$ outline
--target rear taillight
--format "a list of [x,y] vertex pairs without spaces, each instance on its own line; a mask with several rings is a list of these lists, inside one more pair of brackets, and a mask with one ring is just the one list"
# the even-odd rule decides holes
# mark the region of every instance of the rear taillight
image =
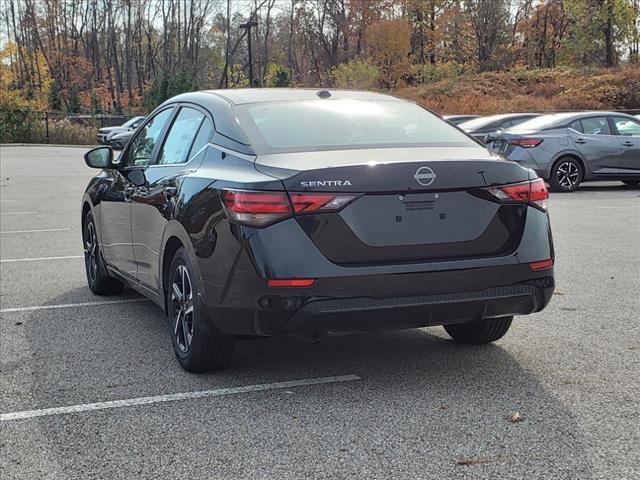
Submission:
[[507,203],[528,203],[546,211],[546,201],[549,195],[546,185],[543,179],[539,178],[535,180],[517,184],[494,187],[490,187],[485,190],[501,201]]
[[292,215],[291,205],[285,192],[271,192],[237,191],[227,190],[222,193],[222,199],[229,217],[234,222],[251,226],[262,227]]
[[536,147],[544,141],[542,139],[532,138],[521,138],[519,139],[509,139],[508,142],[513,145],[519,146],[523,148],[532,148]]
[[325,213],[338,211],[357,198],[360,194],[324,193],[296,193],[276,192],[242,191],[225,190],[222,194],[222,199],[229,218],[236,223],[256,227],[263,227],[294,215],[313,213]]
[[336,211],[341,209],[356,198],[358,195],[350,194],[316,193],[290,193],[290,197],[294,212],[297,214],[307,213]]

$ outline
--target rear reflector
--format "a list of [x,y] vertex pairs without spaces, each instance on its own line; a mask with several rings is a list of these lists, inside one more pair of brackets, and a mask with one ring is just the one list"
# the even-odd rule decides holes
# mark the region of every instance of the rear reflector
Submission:
[[532,148],[536,147],[544,141],[542,139],[532,138],[522,138],[520,139],[509,139],[509,143],[513,145],[519,146],[523,148]]
[[554,263],[554,259],[546,259],[548,260],[544,260],[535,262],[529,264],[531,269],[534,271],[537,271],[553,267]]
[[492,187],[485,189],[498,199],[504,202],[528,203],[534,205],[543,210],[546,210],[546,201],[549,196],[547,188],[543,179],[538,178],[533,181],[510,185],[506,185],[497,187]]
[[304,279],[298,278],[296,279],[269,279],[267,283],[269,288],[304,288],[313,286],[316,282],[316,279]]

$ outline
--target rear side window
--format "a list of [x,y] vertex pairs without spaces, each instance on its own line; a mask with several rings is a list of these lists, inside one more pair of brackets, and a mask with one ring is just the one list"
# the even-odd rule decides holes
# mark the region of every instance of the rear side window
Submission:
[[415,104],[401,101],[378,101],[337,99],[333,100],[317,100],[270,102],[235,106],[234,109],[258,153],[280,153],[304,151],[409,146],[478,146],[475,142],[447,122]]
[[581,122],[580,120],[577,120],[569,124],[569,128],[576,131],[580,133],[584,133]]
[[202,149],[209,141],[214,132],[213,124],[210,119],[205,117],[192,146],[189,154],[188,159],[189,160],[198,154]]
[[168,133],[164,144],[158,158],[158,164],[165,165],[179,164],[187,162],[189,153],[201,126],[205,118],[204,114],[194,108],[183,107],[176,117]]
[[583,119],[581,121],[584,134],[593,135],[611,135],[611,131],[609,125],[608,119],[605,117],[595,117],[591,118]]

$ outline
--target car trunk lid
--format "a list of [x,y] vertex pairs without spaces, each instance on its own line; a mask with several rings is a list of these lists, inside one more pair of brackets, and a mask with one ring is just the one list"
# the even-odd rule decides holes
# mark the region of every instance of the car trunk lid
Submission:
[[469,148],[433,148],[383,149],[356,151],[314,152],[280,155],[278,159],[257,157],[256,169],[280,178],[292,198],[299,193],[313,194],[330,192],[354,195],[354,199],[341,210],[329,213],[313,212],[296,215],[299,224],[323,254],[334,263],[349,264],[424,261],[503,254],[516,244],[524,224],[525,207],[521,205],[502,205],[484,191],[486,187],[529,181],[529,172],[516,164],[504,161],[481,148]]

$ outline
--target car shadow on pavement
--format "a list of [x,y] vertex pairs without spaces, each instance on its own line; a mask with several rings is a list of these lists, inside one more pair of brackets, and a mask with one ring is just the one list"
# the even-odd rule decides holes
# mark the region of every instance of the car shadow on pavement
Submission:
[[[153,422],[153,417],[167,411],[177,423],[194,421],[185,412],[196,409],[218,427],[198,432],[197,455],[191,459],[191,471],[212,473],[209,454],[219,442],[234,442],[240,464],[244,449],[252,448],[252,464],[261,470],[263,478],[283,478],[273,464],[273,455],[287,455],[294,459],[329,454],[341,455],[337,448],[348,448],[358,453],[350,457],[350,472],[374,471],[366,478],[468,478],[592,478],[585,439],[570,408],[538,380],[537,363],[525,368],[509,350],[510,336],[491,346],[463,346],[446,339],[441,328],[421,329],[337,337],[314,344],[299,338],[283,337],[239,342],[229,368],[221,372],[194,376],[180,369],[172,353],[167,324],[161,310],[148,301],[88,309],[31,312],[23,322],[25,339],[18,356],[27,366],[7,365],[12,382],[26,374],[30,391],[22,410],[208,389],[350,374],[361,376],[359,381],[196,400],[177,409],[167,404],[71,415],[60,419],[29,420],[50,447],[35,453],[10,449],[5,453],[24,466],[40,455],[54,455],[54,464],[86,477],[154,477],[154,461],[162,462],[164,450],[180,450],[178,441],[190,441],[184,432],[168,434]],[[102,415],[119,416],[140,415],[138,428],[107,435],[92,424],[92,418]],[[284,427],[296,430],[300,417],[310,424],[301,441],[278,434],[278,454],[273,449],[274,435]],[[157,434],[163,437],[164,446],[155,445],[157,460],[146,459],[138,446]],[[234,414],[240,403],[249,401],[261,422]],[[82,470],[92,456],[101,458],[101,472]],[[233,438],[220,438],[216,432],[222,426],[233,431]],[[302,478],[304,470],[292,469],[290,478]],[[524,420],[513,423],[508,418],[516,411]],[[129,463],[124,466],[117,458],[128,455]],[[335,471],[314,478],[326,478],[341,473]],[[139,454],[139,470],[126,471],[136,463]],[[221,479],[226,474],[225,466],[218,466]],[[203,429],[203,423],[190,424],[190,428]],[[56,428],[61,420],[66,428]]]

